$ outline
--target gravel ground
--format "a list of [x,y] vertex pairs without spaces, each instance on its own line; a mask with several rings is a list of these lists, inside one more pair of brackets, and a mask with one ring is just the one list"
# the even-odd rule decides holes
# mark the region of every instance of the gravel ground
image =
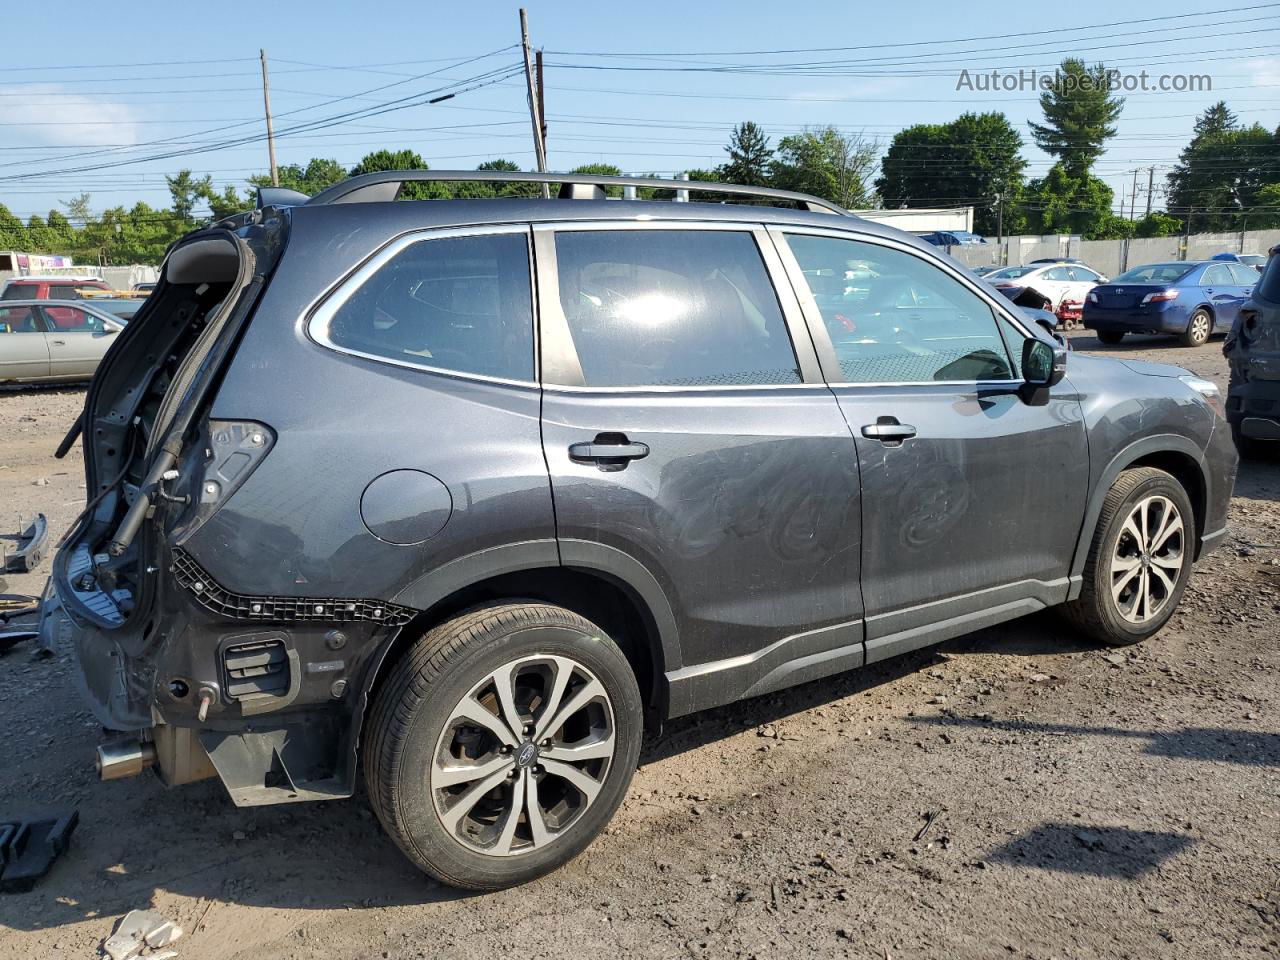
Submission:
[[[1280,954],[1280,656],[1276,645],[1280,587],[1280,466],[1244,464],[1238,481],[1228,543],[1199,567],[1180,610],[1158,638],[1121,652],[1084,643],[1049,614],[1037,615],[880,665],[674,722],[647,747],[627,801],[608,833],[566,869],[520,889],[474,897],[438,887],[414,872],[379,831],[363,800],[238,811],[212,781],[168,792],[152,777],[98,784],[90,761],[100,733],[71,688],[68,660],[34,660],[25,645],[0,658],[0,720],[7,735],[0,766],[0,817],[77,806],[82,819],[71,850],[32,893],[0,896],[0,958],[92,957],[124,911],[150,906],[187,928],[179,956],[209,960],[342,957],[675,957],[1040,958],[1256,957]],[[80,389],[0,390],[0,532],[39,508],[60,533],[84,498],[79,450],[60,462],[49,456],[83,399]],[[1219,341],[1191,351],[1148,337],[1109,349],[1081,334],[1075,347],[1181,364],[1226,385]],[[49,562],[37,574],[10,578],[10,590],[39,593]]]

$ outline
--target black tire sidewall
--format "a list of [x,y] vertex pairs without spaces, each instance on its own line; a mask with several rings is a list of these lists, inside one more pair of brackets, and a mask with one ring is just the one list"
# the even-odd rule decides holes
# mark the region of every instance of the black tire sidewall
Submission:
[[[1192,572],[1196,541],[1194,514],[1188,496],[1180,484],[1166,473],[1139,482],[1121,502],[1115,512],[1108,518],[1106,528],[1098,547],[1092,587],[1098,622],[1105,632],[1104,640],[1115,645],[1126,645],[1139,642],[1157,633],[1176,611]],[[1156,494],[1166,497],[1174,503],[1184,523],[1184,550],[1186,557],[1174,587],[1174,592],[1162,611],[1156,618],[1141,625],[1132,624],[1121,615],[1112,595],[1110,561],[1128,515],[1139,501]]]
[[[604,829],[623,800],[636,767],[643,731],[643,710],[634,674],[619,648],[601,631],[585,631],[558,623],[526,623],[474,646],[429,683],[427,694],[414,707],[395,763],[384,774],[393,778],[392,794],[401,830],[409,847],[405,852],[429,872],[451,884],[479,889],[495,889],[524,883],[550,871],[577,856]],[[613,707],[617,749],[601,792],[564,837],[528,854],[499,858],[470,851],[447,833],[436,812],[428,778],[439,736],[455,705],[486,675],[502,665],[524,656],[552,654],[568,656],[585,665],[603,684]]]

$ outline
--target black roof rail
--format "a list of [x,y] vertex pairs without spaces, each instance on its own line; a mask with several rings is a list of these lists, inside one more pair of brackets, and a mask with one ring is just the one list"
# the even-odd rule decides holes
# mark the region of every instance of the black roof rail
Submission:
[[605,199],[604,189],[581,189],[587,187],[627,186],[714,193],[795,203],[804,209],[848,216],[847,211],[833,203],[808,194],[771,188],[702,181],[570,173],[548,173],[517,171],[394,170],[358,175],[328,188],[305,201],[309,205],[340,203],[389,201],[397,199],[404,183],[429,181],[527,183],[561,184],[559,197],[575,199]]

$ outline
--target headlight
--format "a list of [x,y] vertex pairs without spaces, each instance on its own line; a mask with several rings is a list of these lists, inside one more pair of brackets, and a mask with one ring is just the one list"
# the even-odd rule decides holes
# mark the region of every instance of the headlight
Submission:
[[1185,375],[1178,378],[1201,396],[1213,409],[1220,417],[1225,417],[1225,411],[1222,401],[1220,390],[1215,383],[1195,375]]

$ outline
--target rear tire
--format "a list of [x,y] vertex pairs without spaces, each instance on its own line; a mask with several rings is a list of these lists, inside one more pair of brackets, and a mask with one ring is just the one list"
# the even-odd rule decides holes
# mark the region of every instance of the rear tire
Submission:
[[1198,308],[1189,319],[1187,328],[1182,334],[1180,339],[1183,345],[1189,347],[1196,347],[1204,345],[1209,339],[1213,325],[1213,319],[1205,308]]
[[558,868],[581,852],[605,827],[624,798],[637,763],[643,727],[642,703],[633,670],[615,643],[595,625],[562,607],[530,602],[491,606],[465,613],[430,630],[394,664],[373,705],[363,765],[371,804],[385,830],[413,863],[449,886],[492,891],[526,882]]
[[1171,617],[1181,599],[1192,570],[1195,539],[1194,513],[1186,492],[1173,476],[1156,468],[1142,467],[1123,471],[1106,496],[1086,562],[1081,595],[1064,606],[1064,613],[1082,632],[1109,645],[1122,646],[1137,643],[1157,633]]
[[1100,342],[1107,345],[1117,345],[1124,339],[1125,333],[1122,331],[1105,331],[1101,330],[1096,332],[1097,337]]

